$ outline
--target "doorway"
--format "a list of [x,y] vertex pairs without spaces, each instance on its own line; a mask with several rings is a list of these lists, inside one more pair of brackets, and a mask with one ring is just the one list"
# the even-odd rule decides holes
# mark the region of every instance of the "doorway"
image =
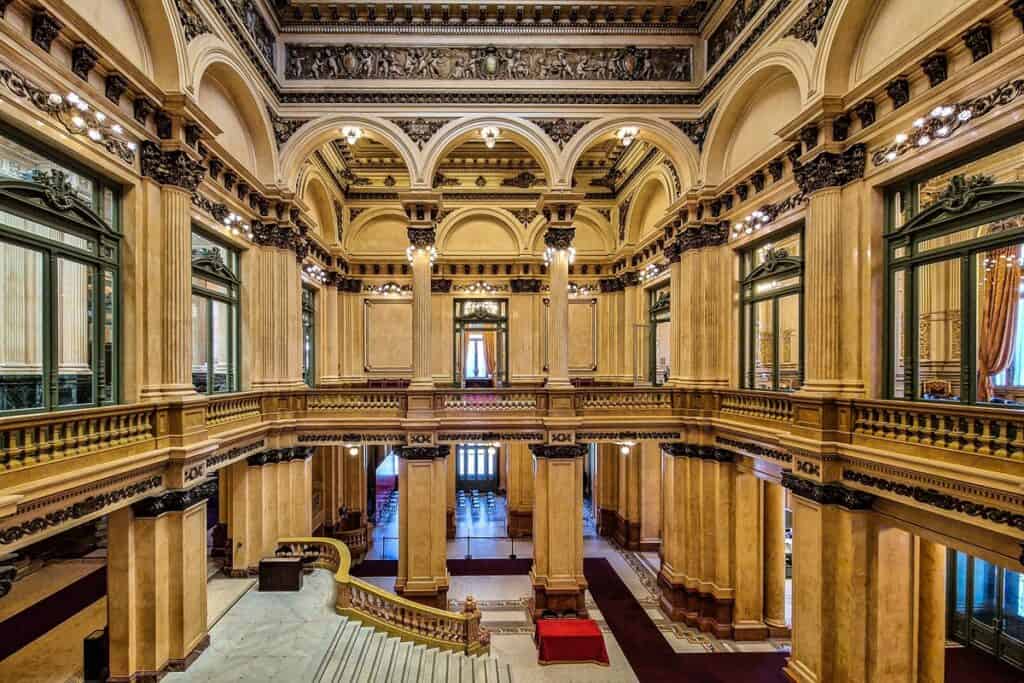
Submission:
[[1024,574],[997,566],[984,560],[954,550],[950,550],[948,595],[950,635],[953,639],[991,654],[1015,667],[1024,670]]
[[507,301],[503,299],[455,299],[454,304],[454,382],[459,387],[500,387],[507,385],[508,371],[508,334]]
[[456,447],[456,489],[463,491],[497,491],[499,483],[498,457],[499,446],[492,444],[461,444]]

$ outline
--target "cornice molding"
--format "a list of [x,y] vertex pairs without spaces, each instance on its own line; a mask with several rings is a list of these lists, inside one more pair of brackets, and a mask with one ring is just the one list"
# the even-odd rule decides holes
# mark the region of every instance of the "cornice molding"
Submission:
[[586,444],[575,443],[577,444],[530,444],[529,447],[534,456],[539,458],[556,459],[568,459],[582,457],[587,454],[588,448]]

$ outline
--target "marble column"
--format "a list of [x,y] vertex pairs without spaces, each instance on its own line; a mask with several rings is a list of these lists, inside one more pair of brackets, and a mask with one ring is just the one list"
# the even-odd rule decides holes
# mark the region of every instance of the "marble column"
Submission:
[[157,497],[146,499],[110,514],[108,530],[108,614],[110,681],[131,681],[147,677],[157,678],[167,671],[184,671],[209,644],[207,627],[206,500],[198,490],[172,491]]
[[544,240],[549,261],[548,268],[550,282],[548,344],[548,374],[546,386],[554,390],[571,390],[572,386],[569,377],[569,356],[568,271],[573,252],[572,243],[575,233],[573,222],[576,209],[583,199],[583,194],[567,192],[552,192],[542,196],[537,205],[547,224]]
[[753,460],[744,458],[735,465],[735,557],[734,561],[735,593],[733,616],[733,639],[738,640],[763,640],[769,636],[768,628],[764,620],[764,589],[765,585],[764,564],[764,484],[752,470]]
[[662,513],[662,456],[656,442],[642,441],[634,449],[634,454],[639,461],[638,469],[639,475],[639,523],[638,546],[641,551],[660,551],[663,524]]
[[785,489],[779,484],[772,482],[764,482],[764,619],[771,637],[786,638],[790,636],[790,629],[786,620],[785,607],[786,566],[785,561]]
[[804,240],[804,299],[806,379],[802,388],[803,392],[833,396],[841,391],[841,317],[838,313],[842,308],[843,237],[842,232],[842,190],[832,187],[817,191],[810,196],[807,212],[807,223]]
[[702,558],[702,573],[699,589],[702,601],[699,624],[702,631],[711,632],[718,638],[731,638],[735,592],[733,573],[735,558],[735,539],[733,533],[733,523],[735,512],[734,488],[735,468],[731,453],[710,447],[701,447],[703,462],[702,472],[703,502],[703,531],[705,542],[708,546]]
[[533,459],[528,446],[522,442],[507,442],[503,450],[506,455],[507,479],[507,533],[511,538],[531,537],[533,525],[534,487]]
[[455,539],[457,531],[455,519],[457,503],[457,482],[456,457],[450,457],[447,459],[446,472],[446,489],[447,493],[446,500],[446,537],[449,539]]
[[436,234],[436,221],[441,208],[441,194],[428,192],[411,192],[402,194],[400,198],[408,219],[409,257],[411,261],[413,298],[412,347],[412,377],[409,389],[413,391],[432,390],[433,378],[431,368],[431,272]]
[[945,679],[946,604],[946,586],[947,548],[943,545],[918,537],[918,588],[917,679],[918,683],[942,683]]
[[449,577],[446,563],[447,545],[445,516],[447,479],[446,470],[450,447],[446,446],[400,446],[395,449],[399,459],[399,544],[398,573],[395,583],[395,593],[438,608],[446,608]]
[[533,563],[530,573],[532,592],[529,609],[534,621],[549,611],[558,614],[574,613],[581,617],[586,617],[585,592],[587,584],[583,574],[583,459],[588,449],[582,444],[550,445],[530,445],[534,458],[535,484],[535,502],[533,520]]
[[659,446],[666,455],[664,468],[664,504],[665,516],[663,522],[662,549],[662,564],[658,575],[659,607],[672,621],[683,621],[685,617],[686,594],[685,585],[685,573],[688,503],[687,494],[688,461],[685,444],[680,443],[663,443]]
[[689,456],[686,460],[686,537],[687,545],[685,562],[686,568],[685,588],[686,594],[686,603],[684,613],[684,618],[687,625],[695,627],[699,625],[702,600],[701,595],[701,578],[703,574],[704,555],[711,553],[711,546],[706,545],[704,541],[705,517],[703,513],[704,502],[704,488],[702,484],[704,468],[703,461],[699,458],[695,447],[687,446]]
[[184,187],[168,184],[161,187],[160,196],[163,231],[163,242],[161,252],[163,265],[161,322],[163,351],[162,362],[162,394],[194,394],[191,374],[192,309],[191,304],[191,191]]

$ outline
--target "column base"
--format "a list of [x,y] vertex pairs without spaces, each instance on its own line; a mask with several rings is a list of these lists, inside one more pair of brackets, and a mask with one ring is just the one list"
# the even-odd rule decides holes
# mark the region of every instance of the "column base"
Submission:
[[710,594],[699,594],[700,600],[700,608],[698,626],[701,631],[711,633],[718,638],[732,638],[732,624],[733,600],[718,598]]
[[686,595],[684,613],[684,620],[687,626],[698,627],[700,622],[701,602],[701,595],[696,588],[687,587],[684,589]]
[[777,624],[766,619],[765,624],[768,630],[768,637],[773,638],[786,639],[791,638],[792,632],[790,627],[784,624]]
[[761,641],[766,640],[769,636],[769,629],[764,623],[749,623],[747,624],[732,624],[733,640],[740,641]]
[[527,538],[532,536],[533,524],[533,512],[530,510],[507,510],[507,534],[512,538]]
[[597,522],[597,528],[598,534],[604,537],[613,537],[616,526],[616,513],[611,510],[601,508],[599,511]]
[[640,522],[632,522],[617,513],[615,515],[615,528],[612,539],[625,549],[637,551],[641,549],[640,532]]
[[662,612],[671,620],[677,622],[685,622],[686,608],[686,598],[687,594],[685,586],[671,583],[664,574],[659,573],[657,579],[659,591],[659,606]]
[[207,633],[196,645],[185,658],[168,660],[164,667],[157,671],[143,671],[135,672],[129,676],[111,676],[106,679],[108,683],[157,683],[168,673],[186,671],[195,661],[210,645],[210,637]]
[[446,535],[447,539],[454,539],[456,536],[455,509],[446,509]]
[[564,615],[568,613],[574,613],[577,618],[587,618],[588,614],[585,605],[585,587],[574,590],[557,590],[549,589],[543,586],[533,585],[533,596],[529,599],[528,609],[532,620],[536,621],[547,613],[554,613],[558,615]]
[[396,583],[395,589],[395,593],[402,597],[416,602],[422,604],[440,609],[448,610],[448,600],[447,598],[448,588],[439,589],[434,592],[411,592],[400,589]]

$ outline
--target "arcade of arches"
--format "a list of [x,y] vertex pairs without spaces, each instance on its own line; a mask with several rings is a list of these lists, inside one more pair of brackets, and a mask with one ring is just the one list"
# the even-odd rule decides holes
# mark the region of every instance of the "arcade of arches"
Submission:
[[[1024,1],[1016,0],[602,0],[594,5],[283,0],[0,0],[0,633],[0,680],[376,680],[481,680],[917,682],[1020,680],[1024,673]],[[594,620],[610,662],[538,666],[558,642],[532,639],[548,619]]]

